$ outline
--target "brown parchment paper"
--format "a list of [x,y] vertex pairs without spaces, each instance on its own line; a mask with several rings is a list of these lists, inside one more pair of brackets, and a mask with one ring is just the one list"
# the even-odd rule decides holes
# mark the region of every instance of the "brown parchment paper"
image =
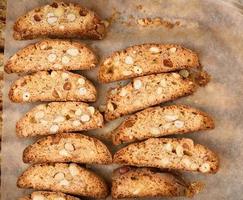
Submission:
[[[198,52],[203,66],[212,76],[212,81],[204,88],[199,89],[194,95],[175,101],[200,108],[210,113],[215,118],[216,126],[215,130],[183,135],[192,138],[197,142],[207,146],[219,154],[221,163],[219,172],[214,175],[203,175],[196,173],[182,173],[190,180],[201,180],[207,185],[201,193],[193,198],[197,200],[243,200],[243,135],[242,131],[243,127],[243,83],[243,13],[240,2],[233,1],[207,0],[93,0],[73,0],[94,10],[104,18],[111,18],[112,22],[105,39],[101,41],[86,41],[97,53],[101,59],[113,52],[131,45],[149,42],[172,43],[181,44]],[[4,117],[4,129],[2,149],[2,200],[14,200],[31,191],[16,188],[16,179],[27,166],[22,161],[22,150],[36,139],[20,139],[15,136],[15,123],[21,116],[36,104],[15,104],[10,102],[7,95],[10,83],[19,76],[5,74]],[[31,9],[49,2],[48,0],[8,0],[8,7],[5,58],[9,57],[17,51],[33,41],[14,41],[12,37],[12,26],[17,17]],[[137,18],[158,17],[165,19],[180,20],[182,25],[171,28],[161,26],[143,27],[136,24]],[[103,129],[83,133],[90,135],[94,135],[102,139],[114,153],[115,150],[108,141],[110,130],[116,127],[122,118],[106,125]],[[115,84],[102,85],[97,82],[96,75],[97,69],[87,72],[81,72],[95,83],[99,92],[99,99],[94,105],[102,104],[106,90]],[[86,166],[92,168],[109,182],[112,169],[117,166]]]

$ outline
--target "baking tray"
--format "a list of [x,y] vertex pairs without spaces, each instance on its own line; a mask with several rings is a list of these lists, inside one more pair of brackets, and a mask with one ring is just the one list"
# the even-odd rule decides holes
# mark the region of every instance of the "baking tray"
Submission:
[[[202,180],[206,185],[205,189],[193,198],[197,200],[211,199],[216,200],[243,200],[243,169],[243,144],[243,122],[243,92],[242,88],[243,76],[243,11],[241,1],[198,0],[92,0],[72,1],[80,3],[96,11],[102,18],[109,19],[111,23],[106,38],[100,41],[84,41],[94,49],[101,59],[113,52],[131,45],[152,42],[180,44],[199,52],[201,63],[212,76],[211,82],[204,88],[199,89],[195,94],[181,99],[175,102],[183,103],[200,108],[214,116],[216,125],[214,130],[189,134],[184,136],[192,138],[197,142],[207,146],[219,154],[221,163],[219,172],[214,175],[204,175],[197,173],[182,173],[190,180]],[[4,111],[4,131],[2,149],[2,200],[13,200],[31,191],[16,188],[16,179],[27,166],[22,161],[22,151],[29,144],[36,139],[20,139],[15,136],[15,123],[21,116],[36,104],[15,104],[10,102],[7,95],[10,84],[19,76],[5,74]],[[12,26],[17,17],[36,7],[51,2],[47,0],[9,0],[7,22],[5,54],[6,58],[33,41],[14,41],[12,37]],[[115,149],[109,142],[110,132],[123,119],[120,119],[106,125],[103,129],[83,133],[93,135],[103,140],[114,153]],[[99,105],[103,103],[106,90],[116,84],[103,85],[97,82],[97,69],[87,72],[81,72],[96,84],[99,94],[99,99],[94,105]],[[107,166],[92,166],[88,166],[101,174],[109,183],[112,170],[118,166],[113,165]],[[139,18],[154,18],[159,17],[169,24],[142,26],[136,23]]]

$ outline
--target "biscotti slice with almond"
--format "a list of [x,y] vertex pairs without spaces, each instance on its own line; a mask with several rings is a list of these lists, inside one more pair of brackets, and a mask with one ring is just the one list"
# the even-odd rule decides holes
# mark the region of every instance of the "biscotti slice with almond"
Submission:
[[27,196],[19,199],[20,200],[80,200],[79,198],[64,194],[65,193],[57,192],[41,191],[37,191],[35,192],[34,192]]
[[197,84],[189,78],[184,78],[178,73],[165,73],[154,75],[150,75],[133,79],[133,81],[124,86],[121,86],[110,90],[107,95],[106,102],[105,119],[109,121],[115,119],[124,115],[130,114],[148,107],[158,104],[176,99],[184,96],[189,95],[196,91],[197,87]]
[[198,144],[194,144],[193,140],[184,138],[180,139],[172,138],[151,138],[145,141],[131,144],[123,148],[116,152],[113,158],[113,162],[119,164],[129,165],[136,166],[153,167],[169,169],[191,171],[196,171],[204,173],[217,173],[219,166],[219,159],[217,155],[212,151],[206,147],[202,145]]
[[157,169],[149,168],[122,167],[115,170],[112,175],[112,187],[111,192],[114,199],[130,198],[153,197],[177,197],[181,196],[192,197],[203,189],[203,184],[199,182],[195,182],[191,183],[185,181],[178,175],[174,175],[170,173],[163,172]]
[[99,81],[106,83],[136,77],[152,74],[155,74],[165,72],[169,72],[184,69],[188,69],[195,68],[199,67],[199,61],[198,57],[196,53],[179,45],[167,44],[144,44],[132,46],[124,50],[115,52],[110,56],[104,60],[100,66],[99,73]]
[[136,113],[130,116],[123,121],[112,133],[112,140],[113,144],[117,145],[123,143],[133,142],[134,141],[147,139],[153,137],[158,137],[175,134],[182,134],[187,133],[214,128],[214,122],[211,116],[204,112],[195,108],[189,106],[183,105],[171,105],[163,107],[160,106],[148,108],[142,111]]
[[55,40],[48,39],[40,41],[34,44],[31,44],[20,50],[11,57],[7,62],[5,66],[5,71],[8,73],[27,73],[40,71],[59,70],[68,70],[66,71],[75,70],[85,70],[90,69],[96,66],[97,62],[97,58],[93,51],[87,47],[87,45],[78,42],[66,40]]
[[28,137],[42,135],[47,135],[65,132],[74,132],[87,130],[99,128],[103,127],[104,122],[103,117],[97,109],[85,103],[79,102],[54,102],[46,104],[41,104],[35,107],[25,114],[16,124],[16,134],[21,137]]
[[56,1],[51,4],[36,8],[30,11],[26,14],[18,18],[14,26],[14,38],[17,40],[32,39],[40,37],[71,38],[79,38],[102,39],[105,34],[105,26],[104,24],[96,13],[78,4],[71,3],[67,3]]
[[12,85],[9,92],[9,96],[10,100],[16,103],[22,103],[44,101],[44,102],[53,101],[76,101],[95,102],[97,94],[95,86],[86,78],[78,74],[73,73],[65,71],[55,71],[49,72],[45,71],[41,71],[34,74],[24,76],[15,81]]
[[17,186],[20,188],[32,189],[41,190],[45,190],[65,193],[79,196],[83,196],[95,198],[105,198],[108,194],[109,190],[104,180],[93,172],[74,163],[67,164],[61,163],[55,163],[53,164],[39,164],[33,165],[26,169],[18,179],[17,182]]
[[33,164],[38,163],[43,163],[66,162],[84,163],[91,164],[110,164],[112,161],[112,156],[106,145],[99,140],[98,139],[87,136],[77,133],[62,133],[42,138],[38,140],[33,144],[29,146],[24,150],[23,155],[23,160],[25,163],[29,163]]

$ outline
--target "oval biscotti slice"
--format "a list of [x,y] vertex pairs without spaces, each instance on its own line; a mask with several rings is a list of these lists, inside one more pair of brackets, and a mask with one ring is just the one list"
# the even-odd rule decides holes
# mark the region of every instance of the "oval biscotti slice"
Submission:
[[65,193],[57,192],[40,191],[35,191],[37,192],[34,192],[27,196],[22,198],[19,198],[19,200],[80,200],[79,198],[64,194]]
[[102,39],[105,34],[105,25],[101,21],[97,14],[92,11],[77,4],[60,2],[54,2],[54,3],[29,11],[28,13],[22,16],[15,22],[14,29],[14,37],[16,40],[31,39],[42,37],[48,37],[71,38],[81,38]]
[[218,169],[219,165],[219,160],[217,155],[213,152],[207,148],[199,144],[195,144],[191,139],[182,138],[184,139],[168,138],[152,138],[145,141],[131,144],[123,148],[114,154],[113,163],[137,166],[153,167],[179,170],[196,171],[204,173],[216,173]]
[[11,101],[18,103],[30,102],[45,101],[78,101],[95,102],[97,94],[95,87],[89,80],[82,76],[78,74],[70,73],[72,72],[53,71],[51,72],[41,71],[31,75],[27,75],[20,78],[13,83],[11,87],[9,93],[9,97]]
[[42,138],[26,148],[23,153],[23,161],[26,163],[43,163],[66,162],[85,163],[92,164],[108,164],[112,162],[112,158],[111,154],[105,144],[104,144],[98,139],[76,133],[62,133]]
[[112,133],[112,138],[113,144],[117,145],[123,143],[132,142],[138,140],[142,140],[147,139],[153,137],[159,137],[174,134],[180,134],[198,131],[200,130],[213,129],[214,127],[214,122],[212,118],[206,113],[194,108],[184,105],[170,105],[172,106],[159,107],[161,106],[153,107],[149,108],[134,114],[125,119]]
[[19,51],[10,58],[7,62],[5,66],[5,71],[8,73],[25,73],[41,71],[56,70],[83,70],[90,69],[96,66],[97,62],[97,59],[94,53],[84,44],[77,42],[65,40],[55,40],[48,39],[29,45]]
[[104,180],[93,172],[78,165],[74,163],[69,164],[59,163],[53,164],[38,164],[31,166],[26,170],[23,173],[18,179],[17,186],[21,188],[26,188],[40,190],[46,190],[60,192],[80,196],[84,196],[96,198],[105,198],[108,194],[108,188]]
[[153,197],[176,197],[181,196],[192,197],[203,189],[203,184],[199,182],[189,183],[185,181],[178,175],[177,176],[170,173],[162,172],[158,169],[146,168],[122,167],[117,169],[113,172],[112,179],[112,187],[111,192],[114,199],[130,198]]
[[124,50],[115,52],[109,57],[104,60],[100,67],[99,72],[99,77],[100,81],[105,83],[120,80],[122,80],[134,77],[165,72],[169,72],[182,69],[196,68],[199,67],[199,60],[197,54],[190,50],[182,47],[178,45],[150,44],[144,44],[132,46]]
[[47,135],[65,132],[74,132],[93,129],[100,128],[103,126],[103,117],[97,109],[85,103],[79,102],[53,102],[51,103],[38,105],[28,112],[17,122],[16,127],[16,132],[18,136],[22,137],[26,137],[42,135]]
[[130,114],[148,107],[151,106],[176,99],[177,98],[191,94],[196,90],[197,86],[195,83],[188,78],[184,78],[178,73],[163,73],[161,74],[144,76],[144,77],[135,78],[132,82],[127,84],[126,86],[118,87],[109,91],[107,97],[105,116],[106,120],[112,120],[124,115]]

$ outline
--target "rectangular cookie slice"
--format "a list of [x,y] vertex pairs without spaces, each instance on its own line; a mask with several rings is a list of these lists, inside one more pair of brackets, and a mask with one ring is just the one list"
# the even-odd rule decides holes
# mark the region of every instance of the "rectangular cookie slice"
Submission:
[[61,163],[55,163],[51,164],[39,164],[33,165],[26,169],[18,179],[17,182],[17,186],[20,188],[32,189],[41,190],[45,190],[65,193],[79,196],[83,196],[95,198],[104,198],[108,196],[109,190],[104,180],[93,172],[78,165],[74,163],[67,164]]
[[17,19],[14,26],[14,38],[17,40],[32,39],[40,37],[78,38],[102,39],[105,34],[105,26],[104,24],[96,13],[78,4],[70,3],[65,3],[60,1],[56,1],[49,5],[46,5],[32,10]]
[[149,168],[120,167],[122,168],[117,169],[113,172],[112,179],[112,185],[111,194],[114,199],[130,198],[155,197],[177,197],[181,196],[192,197],[203,189],[203,184],[199,182],[195,182],[191,183],[184,181],[178,174],[177,176],[167,172],[163,172],[157,169]]
[[21,137],[27,137],[43,135],[47,135],[65,132],[73,132],[82,131],[99,128],[103,127],[103,117],[97,109],[85,103],[79,102],[53,102],[51,103],[38,105],[25,114],[16,124],[16,134]]
[[97,58],[93,51],[84,44],[79,42],[72,41],[66,40],[56,40],[46,39],[41,41],[34,44],[31,44],[20,50],[11,57],[7,62],[5,66],[5,71],[8,73],[27,73],[40,71],[57,70],[68,70],[66,71],[75,70],[85,70],[90,69],[96,66],[97,62]]
[[142,76],[151,74],[155,74],[165,72],[169,72],[184,69],[196,68],[199,67],[199,61],[198,57],[196,53],[179,45],[167,44],[144,44],[132,46],[121,51],[114,52],[113,54],[105,59],[100,66],[99,71],[99,80],[104,83],[127,79]]
[[15,81],[12,85],[9,92],[9,96],[10,100],[16,103],[22,103],[44,101],[44,102],[53,101],[75,101],[94,102],[97,96],[97,92],[95,87],[88,79],[81,75],[65,71],[55,71],[49,72],[45,71],[41,71],[34,74],[24,76]]
[[118,145],[118,144],[132,142],[138,140],[142,140],[147,139],[153,137],[158,137],[175,134],[182,134],[187,133],[214,128],[214,122],[211,116],[204,112],[195,108],[189,106],[183,105],[171,105],[162,107],[160,106],[148,108],[142,111],[136,113],[130,116],[123,121],[112,133],[112,140],[113,144]]
[[33,192],[29,195],[25,197],[19,198],[19,200],[80,200],[79,198],[64,194],[65,193],[57,192],[41,191],[35,191],[37,192]]
[[105,119],[109,121],[115,119],[124,115],[130,114],[148,107],[158,104],[176,99],[180,97],[185,96],[191,94],[196,91],[198,85],[189,78],[184,78],[178,73],[161,73],[163,74],[152,75],[136,78],[125,86],[116,88],[109,91],[106,98],[106,104]]
[[110,164],[112,161],[112,156],[110,152],[104,143],[97,139],[77,133],[61,133],[58,134],[42,138],[37,141],[26,148],[23,153],[23,159],[24,163],[29,163],[33,164],[38,163],[44,163],[65,162],[70,162],[90,164]]
[[219,159],[217,155],[212,151],[206,147],[202,145],[198,144],[194,144],[193,140],[184,138],[180,139],[172,138],[151,138],[145,141],[131,144],[123,148],[116,152],[113,158],[114,163],[134,166],[138,166],[162,168],[176,170],[197,171],[203,173],[217,173],[219,166]]

